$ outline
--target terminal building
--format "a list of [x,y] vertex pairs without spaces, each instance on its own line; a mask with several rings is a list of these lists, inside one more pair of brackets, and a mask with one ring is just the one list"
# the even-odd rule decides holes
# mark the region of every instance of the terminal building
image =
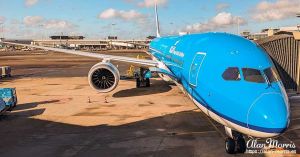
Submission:
[[241,37],[242,36],[250,40],[258,40],[269,37],[274,35],[285,34],[289,32],[298,32],[300,28],[300,26],[291,26],[293,27],[288,27],[272,28],[267,28],[260,31],[262,32],[254,33],[250,33],[249,31],[245,31],[241,33]]
[[49,37],[53,40],[82,40],[86,37],[80,36],[51,36]]
[[144,49],[148,48],[147,43],[148,45],[151,40],[147,39],[143,40],[120,40],[119,41],[117,37],[108,37],[107,39],[93,40],[88,40],[83,36],[50,36],[50,40],[33,40],[31,44],[39,46],[55,47],[60,48],[76,49],[81,50],[109,50],[130,49]]

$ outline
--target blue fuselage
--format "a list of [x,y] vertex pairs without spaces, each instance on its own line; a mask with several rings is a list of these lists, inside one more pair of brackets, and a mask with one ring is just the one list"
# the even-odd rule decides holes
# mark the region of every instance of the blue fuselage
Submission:
[[150,52],[157,60],[162,62],[171,72],[200,109],[205,113],[217,121],[230,128],[255,137],[270,137],[275,136],[285,131],[289,124],[289,105],[286,93],[281,81],[268,78],[269,74],[266,70],[275,66],[265,51],[254,43],[241,37],[224,33],[206,33],[204,34],[199,34],[159,38],[152,41],[150,45]]

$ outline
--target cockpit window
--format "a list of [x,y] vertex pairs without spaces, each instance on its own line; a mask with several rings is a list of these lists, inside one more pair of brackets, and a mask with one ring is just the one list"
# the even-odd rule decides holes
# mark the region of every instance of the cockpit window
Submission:
[[222,76],[224,80],[238,81],[241,80],[240,75],[239,69],[236,67],[229,67],[231,68],[227,68],[223,74]]
[[265,80],[261,72],[260,71],[260,70],[249,68],[242,68],[244,78],[246,81],[258,83],[265,83]]
[[265,68],[264,72],[270,83],[276,82],[280,80],[280,78],[275,68],[276,67],[271,67],[266,69]]

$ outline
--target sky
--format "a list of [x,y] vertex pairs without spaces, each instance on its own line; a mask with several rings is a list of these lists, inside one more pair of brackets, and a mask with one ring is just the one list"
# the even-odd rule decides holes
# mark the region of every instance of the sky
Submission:
[[300,22],[300,18],[296,18],[296,14],[300,12],[300,0],[199,0],[0,0],[0,37],[19,39],[45,39],[52,35],[80,35],[84,36],[88,39],[103,39],[110,35],[117,36],[122,39],[143,39],[150,35],[155,35],[155,22],[154,7],[155,1],[157,1],[162,35],[174,35],[180,32],[189,32],[193,33],[206,32],[227,32],[237,34],[239,25],[240,31],[260,32],[263,28],[275,28],[287,26],[297,26]]

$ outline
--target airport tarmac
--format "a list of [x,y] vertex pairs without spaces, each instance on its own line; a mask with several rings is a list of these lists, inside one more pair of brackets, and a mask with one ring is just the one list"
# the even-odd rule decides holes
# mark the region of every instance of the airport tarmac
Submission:
[[[13,78],[0,80],[0,87],[16,87],[19,101],[18,105],[13,111],[1,117],[0,126],[0,157],[21,156],[29,156],[50,157],[57,156],[70,157],[93,156],[98,157],[136,156],[163,157],[170,156],[174,157],[223,156],[232,156],[226,154],[224,147],[224,132],[222,126],[212,121],[201,112],[194,105],[175,85],[167,83],[158,78],[152,80],[150,88],[135,89],[135,80],[121,80],[119,85],[115,91],[105,94],[99,94],[90,88],[87,79],[87,75],[90,68],[100,60],[49,52],[30,53],[30,55],[22,53],[12,55],[8,53],[0,54],[0,65],[10,65],[13,69]],[[293,141],[296,145],[299,154],[300,150],[300,98],[293,97],[291,101],[292,119],[290,129],[278,139],[281,142]],[[115,61],[123,75],[130,65],[116,62]],[[133,57],[140,53],[136,52],[125,54]],[[271,156],[265,155],[249,154],[246,156]],[[240,153],[233,156],[244,156]],[[114,52],[118,56],[122,53]]]

